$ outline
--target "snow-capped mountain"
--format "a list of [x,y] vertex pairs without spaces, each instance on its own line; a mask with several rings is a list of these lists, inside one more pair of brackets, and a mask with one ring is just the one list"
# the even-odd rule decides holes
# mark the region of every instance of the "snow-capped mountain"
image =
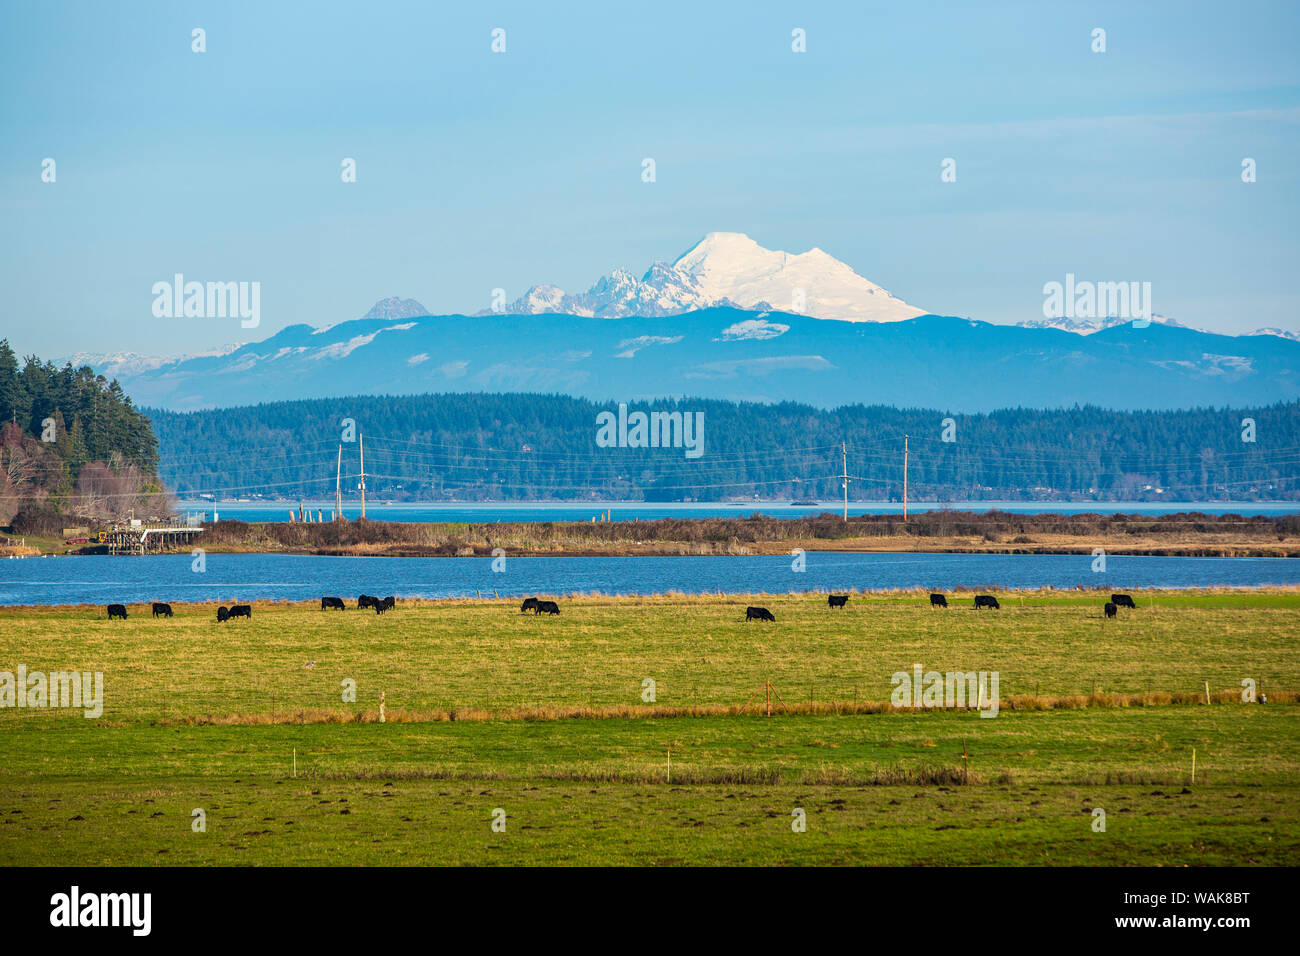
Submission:
[[656,262],[640,279],[621,268],[598,280],[585,293],[569,294],[549,283],[533,287],[503,310],[508,314],[558,313],[603,318],[668,316],[713,307],[730,307],[749,310],[777,310],[817,318],[864,322],[896,322],[927,314],[859,275],[847,265],[817,248],[798,254],[769,250],[741,233],[714,232],[707,235],[673,263]]
[[[1134,319],[1112,316],[1102,319],[1081,319],[1062,317],[1047,319],[1028,320],[1017,323],[1019,327],[1038,329],[1055,329],[1072,332],[1083,335],[1089,335],[1105,329],[1131,324]],[[1172,318],[1160,314],[1153,313],[1150,322],[1176,328],[1191,328]]]
[[[1030,320],[1017,323],[1019,327],[1035,329],[1054,329],[1076,333],[1082,335],[1090,335],[1102,330],[1131,324],[1133,320],[1116,317],[1109,317],[1105,319],[1074,319],[1062,317],[1061,318]],[[1252,336],[1271,335],[1300,342],[1300,332],[1274,327],[1267,327],[1243,334]],[[1191,329],[1202,332],[1208,331],[1183,324],[1174,319],[1154,312],[1151,318],[1151,323],[1164,325],[1172,328]]]
[[1272,335],[1296,341],[1300,341],[1300,332],[1282,329],[1277,327],[1268,327],[1255,330],[1249,335]]
[[221,357],[241,349],[245,343],[232,343],[201,352],[161,356],[147,355],[142,353],[127,351],[103,353],[78,352],[66,357],[53,360],[56,365],[70,364],[76,367],[89,366],[97,373],[109,378],[127,378],[171,364],[198,358]]

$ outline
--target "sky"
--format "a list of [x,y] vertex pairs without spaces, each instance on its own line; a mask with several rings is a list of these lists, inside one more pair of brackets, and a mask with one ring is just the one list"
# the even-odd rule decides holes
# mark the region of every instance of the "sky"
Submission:
[[[383,296],[414,297],[436,314],[488,309],[496,287],[513,299],[538,282],[578,292],[617,266],[640,274],[656,260],[673,260],[710,231],[744,232],[766,247],[797,253],[818,246],[917,308],[1002,323],[1042,318],[1043,284],[1066,278],[1151,282],[1153,310],[1188,325],[1233,333],[1271,326],[1300,330],[1300,168],[1300,5],[1292,3],[659,3],[621,8],[607,3],[52,3],[0,4],[0,333],[22,354],[129,351],[172,355],[265,338],[291,323],[323,325],[358,317]],[[188,280],[260,282],[261,326],[243,330],[237,318],[157,318],[152,286],[179,273]],[[356,160],[356,182],[341,181],[343,159]],[[806,53],[791,51],[794,29],[806,31]],[[956,160],[956,182],[942,182],[942,162]],[[642,182],[644,158],[655,159],[656,181]],[[1255,160],[1256,182],[1241,181],[1245,158]],[[206,52],[192,51],[194,28],[205,30]],[[492,52],[495,28],[505,30],[505,53]],[[1095,28],[1105,29],[1105,52],[1093,52]],[[55,182],[42,181],[44,159],[54,159]]]

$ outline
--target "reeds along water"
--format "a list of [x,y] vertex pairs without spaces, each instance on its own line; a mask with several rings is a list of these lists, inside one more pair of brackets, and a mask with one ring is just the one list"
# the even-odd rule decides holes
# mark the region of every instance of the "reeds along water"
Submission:
[[651,542],[671,542],[694,547],[698,553],[725,553],[728,547],[743,548],[764,542],[835,540],[847,538],[902,537],[917,539],[968,538],[1011,546],[1037,543],[1043,537],[1145,541],[1156,537],[1172,545],[1194,543],[1208,536],[1230,542],[1250,542],[1267,549],[1300,534],[1300,515],[1212,515],[1189,513],[1153,516],[1113,514],[1022,514],[931,511],[915,514],[905,521],[898,515],[839,516],[832,514],[784,519],[758,515],[731,518],[659,519],[648,521],[576,522],[429,523],[361,520],[314,523],[221,521],[206,528],[205,540],[211,545],[281,549],[333,549],[343,553],[364,553],[366,548],[405,545],[439,555],[482,555],[497,547],[516,550],[580,550],[583,546],[619,544],[633,547]]

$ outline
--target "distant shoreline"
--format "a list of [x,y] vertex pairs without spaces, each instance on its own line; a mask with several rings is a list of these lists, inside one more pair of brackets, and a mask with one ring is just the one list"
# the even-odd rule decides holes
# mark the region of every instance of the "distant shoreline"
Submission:
[[[1242,516],[1196,513],[1168,515],[959,512],[918,512],[906,520],[894,514],[841,517],[828,513],[787,518],[759,515],[715,517],[665,517],[652,520],[444,522],[393,521],[251,522],[224,519],[204,526],[195,545],[210,553],[226,553],[406,557],[494,557],[500,555],[535,557],[740,556],[791,554],[795,552],[922,553],[1032,555],[1096,555],[1300,558],[1300,514]],[[103,546],[76,547],[59,538],[28,538],[23,554],[102,553]]]

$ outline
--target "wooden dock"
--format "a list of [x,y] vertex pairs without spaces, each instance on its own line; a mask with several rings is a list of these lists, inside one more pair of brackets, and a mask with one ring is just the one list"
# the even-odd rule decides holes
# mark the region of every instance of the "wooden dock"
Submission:
[[189,550],[193,546],[196,536],[202,533],[202,528],[171,525],[158,525],[150,524],[137,526],[118,526],[99,532],[100,543],[107,545],[109,555],[134,555],[157,554]]

